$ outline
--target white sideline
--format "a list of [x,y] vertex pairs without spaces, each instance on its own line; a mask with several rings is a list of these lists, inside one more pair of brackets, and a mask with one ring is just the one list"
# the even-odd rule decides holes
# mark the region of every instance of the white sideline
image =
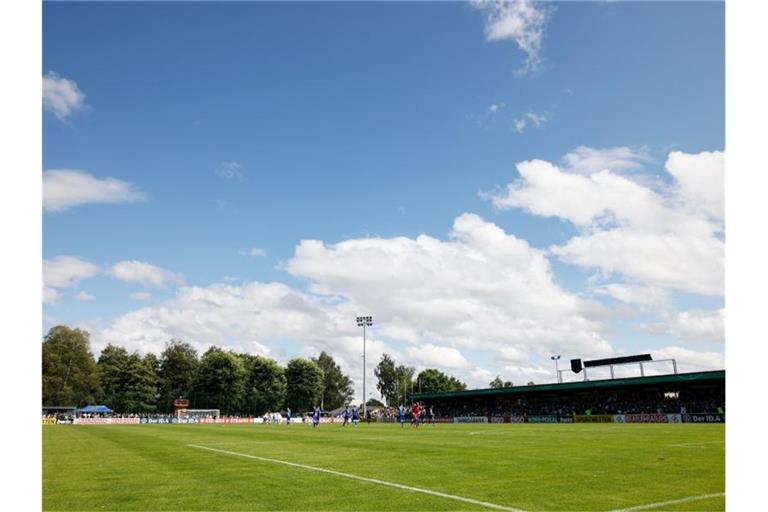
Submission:
[[413,492],[421,493],[485,507],[510,512],[526,512],[521,509],[512,508],[496,504],[459,496],[444,493],[427,489],[419,488],[373,478],[369,478],[342,472],[275,459],[207,447],[202,445],[188,444],[188,447],[200,449],[262,461],[275,463],[334,475],[361,481],[392,487]]
[[669,444],[665,446],[674,447],[680,447],[697,446],[713,444],[723,444],[726,442],[724,441],[704,441],[706,442],[691,443]]
[[694,496],[673,500],[642,505],[616,510],[611,512],[628,512],[651,509],[665,506],[684,503],[712,498],[725,496],[725,492],[717,493]]

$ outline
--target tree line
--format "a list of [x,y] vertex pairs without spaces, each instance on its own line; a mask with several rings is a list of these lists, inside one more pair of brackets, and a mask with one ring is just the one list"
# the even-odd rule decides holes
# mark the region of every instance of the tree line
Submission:
[[189,343],[176,339],[169,341],[160,356],[150,353],[142,356],[137,352],[129,353],[125,348],[111,344],[104,348],[97,361],[91,352],[89,332],[65,326],[55,326],[44,337],[42,351],[42,397],[44,406],[80,406],[96,403],[103,404],[120,413],[172,413],[174,400],[181,397],[188,399],[193,409],[219,409],[223,415],[259,415],[288,407],[297,412],[308,411],[317,404],[329,411],[350,402],[354,394],[352,380],[344,374],[332,356],[323,351],[317,358],[293,358],[283,367],[273,359],[211,347],[201,357]]
[[[329,354],[323,351],[317,358],[293,358],[284,367],[271,358],[244,353],[237,353],[213,346],[200,356],[189,343],[176,339],[170,340],[160,355],[129,353],[124,347],[108,344],[96,360],[91,350],[89,333],[81,329],[60,325],[51,328],[43,340],[42,355],[42,397],[44,406],[80,406],[97,403],[103,404],[120,413],[172,413],[175,398],[187,398],[192,409],[219,409],[223,415],[259,415],[288,407],[297,412],[306,412],[318,404],[325,410],[332,410],[349,403],[354,395],[353,383]],[[414,367],[398,365],[390,355],[384,353],[374,370],[379,392],[389,406],[408,403],[413,393],[466,390],[465,383],[436,369],[425,369],[417,374]],[[368,405],[383,405],[378,401],[370,398]]]

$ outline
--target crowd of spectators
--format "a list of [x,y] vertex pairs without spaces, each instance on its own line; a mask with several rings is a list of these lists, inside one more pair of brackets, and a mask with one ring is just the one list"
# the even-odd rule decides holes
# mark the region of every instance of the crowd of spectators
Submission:
[[723,390],[699,391],[691,391],[687,390],[674,393],[654,392],[635,392],[595,393],[587,395],[575,395],[567,397],[522,396],[518,397],[499,397],[452,399],[437,400],[432,403],[436,416],[510,416],[555,415],[559,416],[617,414],[666,413],[716,413],[723,414],[725,410],[725,398]]

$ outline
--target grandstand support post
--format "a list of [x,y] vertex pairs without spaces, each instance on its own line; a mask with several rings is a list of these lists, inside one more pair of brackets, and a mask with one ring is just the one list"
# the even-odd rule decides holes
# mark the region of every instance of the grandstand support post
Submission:
[[610,367],[610,371],[611,379],[614,379],[614,369],[613,365],[609,365]]
[[673,370],[674,374],[676,374],[678,373],[677,370],[676,360],[674,359],[672,359]]
[[641,377],[643,377],[645,376],[643,362],[639,362],[640,369],[641,375]]

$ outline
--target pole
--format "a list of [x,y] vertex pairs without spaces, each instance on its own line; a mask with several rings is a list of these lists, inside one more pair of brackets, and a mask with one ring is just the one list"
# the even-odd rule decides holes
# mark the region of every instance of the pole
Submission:
[[367,412],[366,397],[366,327],[364,322],[363,327],[364,340],[363,363],[363,416],[365,416]]
[[559,370],[559,366],[558,361],[559,361],[559,357],[555,359],[556,369],[557,382],[559,383],[561,382]]

